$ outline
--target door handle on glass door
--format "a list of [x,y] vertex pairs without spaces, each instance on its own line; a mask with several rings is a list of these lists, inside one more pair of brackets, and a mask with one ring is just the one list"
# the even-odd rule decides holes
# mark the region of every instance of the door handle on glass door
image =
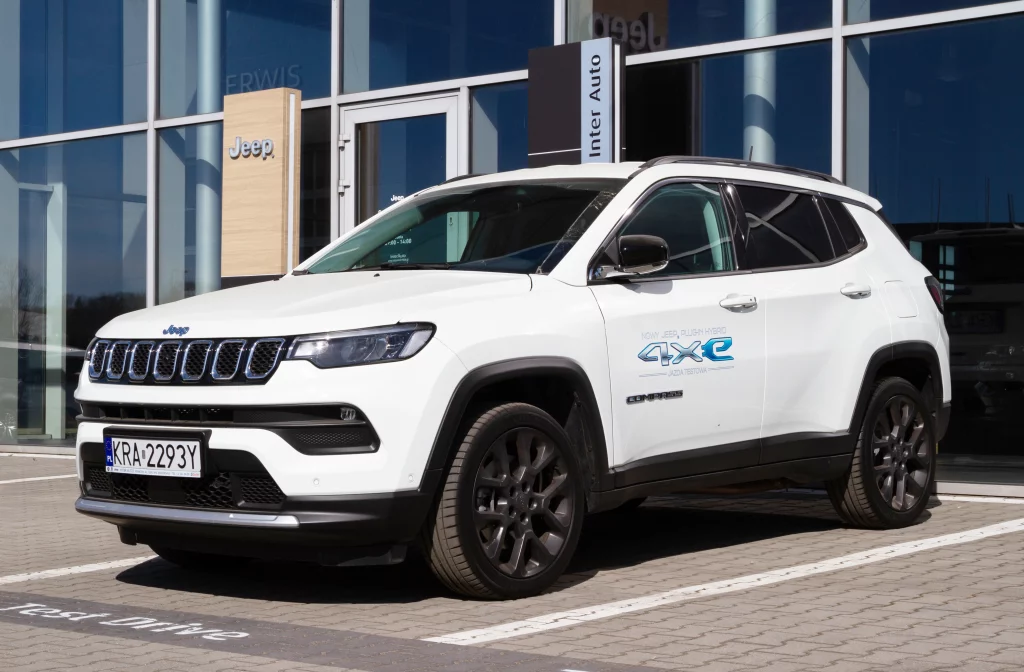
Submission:
[[848,283],[840,289],[841,293],[846,296],[852,298],[865,298],[870,296],[872,291],[870,286],[861,284]]
[[734,311],[741,311],[753,309],[757,307],[757,301],[756,297],[749,295],[733,295],[728,296],[720,301],[720,306],[726,309]]

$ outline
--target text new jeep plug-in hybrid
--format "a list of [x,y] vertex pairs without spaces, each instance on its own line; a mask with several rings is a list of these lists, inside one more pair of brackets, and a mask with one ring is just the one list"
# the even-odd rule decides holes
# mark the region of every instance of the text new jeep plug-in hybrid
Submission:
[[116,524],[123,542],[149,544],[164,558],[184,566],[230,565],[251,557],[307,560],[332,565],[398,562],[416,544],[441,582],[457,592],[485,599],[537,594],[562,574],[576,547],[584,515],[631,504],[655,494],[722,489],[767,489],[790,483],[825,483],[836,509],[848,523],[869,527],[907,526],[920,516],[932,488],[935,445],[947,426],[950,380],[941,288],[886,225],[878,202],[821,174],[726,160],[668,157],[644,164],[562,166],[454,180],[406,198],[359,226],[280,280],[221,291],[124,315],[105,325],[91,345],[77,391],[82,413],[78,433],[79,511]]

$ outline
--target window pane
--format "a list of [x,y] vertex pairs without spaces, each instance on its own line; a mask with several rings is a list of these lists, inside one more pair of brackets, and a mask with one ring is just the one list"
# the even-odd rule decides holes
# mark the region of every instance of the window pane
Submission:
[[703,60],[700,77],[702,92],[701,123],[701,155],[748,159],[815,170],[826,173],[831,173],[831,52],[829,43],[816,43],[781,49],[710,58]]
[[862,235],[846,206],[842,203],[833,199],[825,198],[821,198],[821,202],[826,205],[835,223],[841,238],[847,249],[852,249],[858,246],[863,240]]
[[580,41],[597,37],[612,37],[623,42],[627,54],[641,53],[817,29],[831,27],[831,3],[823,0],[777,0],[754,2],[747,0],[643,0],[632,2],[617,0],[568,0],[568,28],[570,41]]
[[846,20],[848,24],[908,16],[984,5],[997,4],[996,0],[874,0],[846,0]]
[[147,0],[93,0],[89,2],[69,2],[62,0],[0,0],[0,121],[0,140],[5,140],[81,130],[146,120],[147,26]]
[[344,7],[343,64],[343,88],[345,92],[356,92],[514,70],[526,69],[529,49],[553,44],[553,6],[551,0],[522,0],[512,3],[484,0],[453,2],[446,0],[391,0],[387,3],[368,0],[345,0]]
[[[330,208],[332,195],[330,187],[330,164],[332,154],[330,144],[330,108],[319,108],[302,111],[301,123],[301,149],[299,235],[300,261],[304,261],[330,242]],[[332,197],[337,198],[337,190]]]
[[647,199],[621,233],[629,235],[643,234],[661,237],[668,244],[670,260],[666,268],[652,275],[683,275],[727,271],[734,269],[727,217],[717,185],[673,184],[660,189]]
[[223,110],[223,95],[283,87],[299,88],[306,100],[330,95],[331,0],[203,0],[160,0],[160,116],[164,118]]
[[158,139],[158,303],[165,303],[219,289],[221,285],[221,199],[223,140],[221,123],[212,123],[159,130]]
[[78,408],[72,396],[84,361],[84,351],[98,329],[117,315],[146,306],[146,141],[144,133],[11,150],[0,151],[0,292],[0,443],[73,439]]
[[830,260],[835,257],[823,220],[811,196],[780,190],[742,186],[737,186],[745,212],[749,230],[746,253],[746,259],[750,268],[758,269],[812,264]]
[[[848,40],[847,45],[847,182],[878,197],[898,233],[947,292],[946,322],[950,337],[953,407],[949,429],[940,449],[939,478],[992,483],[1024,483],[1024,424],[1019,421],[1024,405],[1020,345],[1024,340],[1024,267],[1021,263],[1024,190],[1024,128],[1019,119],[1024,105],[1024,87],[1019,76],[1020,45],[1024,38],[1024,16],[1018,15]],[[1001,465],[982,470],[977,464]]]
[[473,89],[472,121],[472,140],[471,173],[489,173],[526,168],[528,156],[527,143],[527,82],[517,82],[506,84]]

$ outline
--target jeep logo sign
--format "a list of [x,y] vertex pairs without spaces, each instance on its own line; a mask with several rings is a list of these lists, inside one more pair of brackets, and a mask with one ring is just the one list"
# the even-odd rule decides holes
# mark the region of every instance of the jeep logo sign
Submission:
[[237,136],[233,147],[229,148],[229,156],[231,159],[254,157],[262,156],[264,160],[273,156],[274,144],[272,140],[268,139],[250,141],[242,141],[240,136]]

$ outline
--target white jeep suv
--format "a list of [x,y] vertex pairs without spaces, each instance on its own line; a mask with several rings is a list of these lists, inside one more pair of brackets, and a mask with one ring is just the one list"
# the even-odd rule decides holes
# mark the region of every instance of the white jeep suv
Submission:
[[667,156],[644,164],[561,166],[452,180],[394,204],[278,280],[222,291],[126,314],[105,325],[90,348],[77,391],[82,410],[78,433],[79,511],[116,524],[123,542],[146,544],[180,566],[230,565],[251,557],[307,560],[332,565],[400,562],[415,544],[445,586],[471,597],[506,598],[536,594],[564,571],[577,545],[584,516],[668,493],[770,489],[796,483],[824,483],[839,514],[851,525],[889,528],[911,524],[924,511],[932,488],[936,445],[947,425],[951,385],[940,287],[885,223],[876,200],[815,172],[718,159]]

